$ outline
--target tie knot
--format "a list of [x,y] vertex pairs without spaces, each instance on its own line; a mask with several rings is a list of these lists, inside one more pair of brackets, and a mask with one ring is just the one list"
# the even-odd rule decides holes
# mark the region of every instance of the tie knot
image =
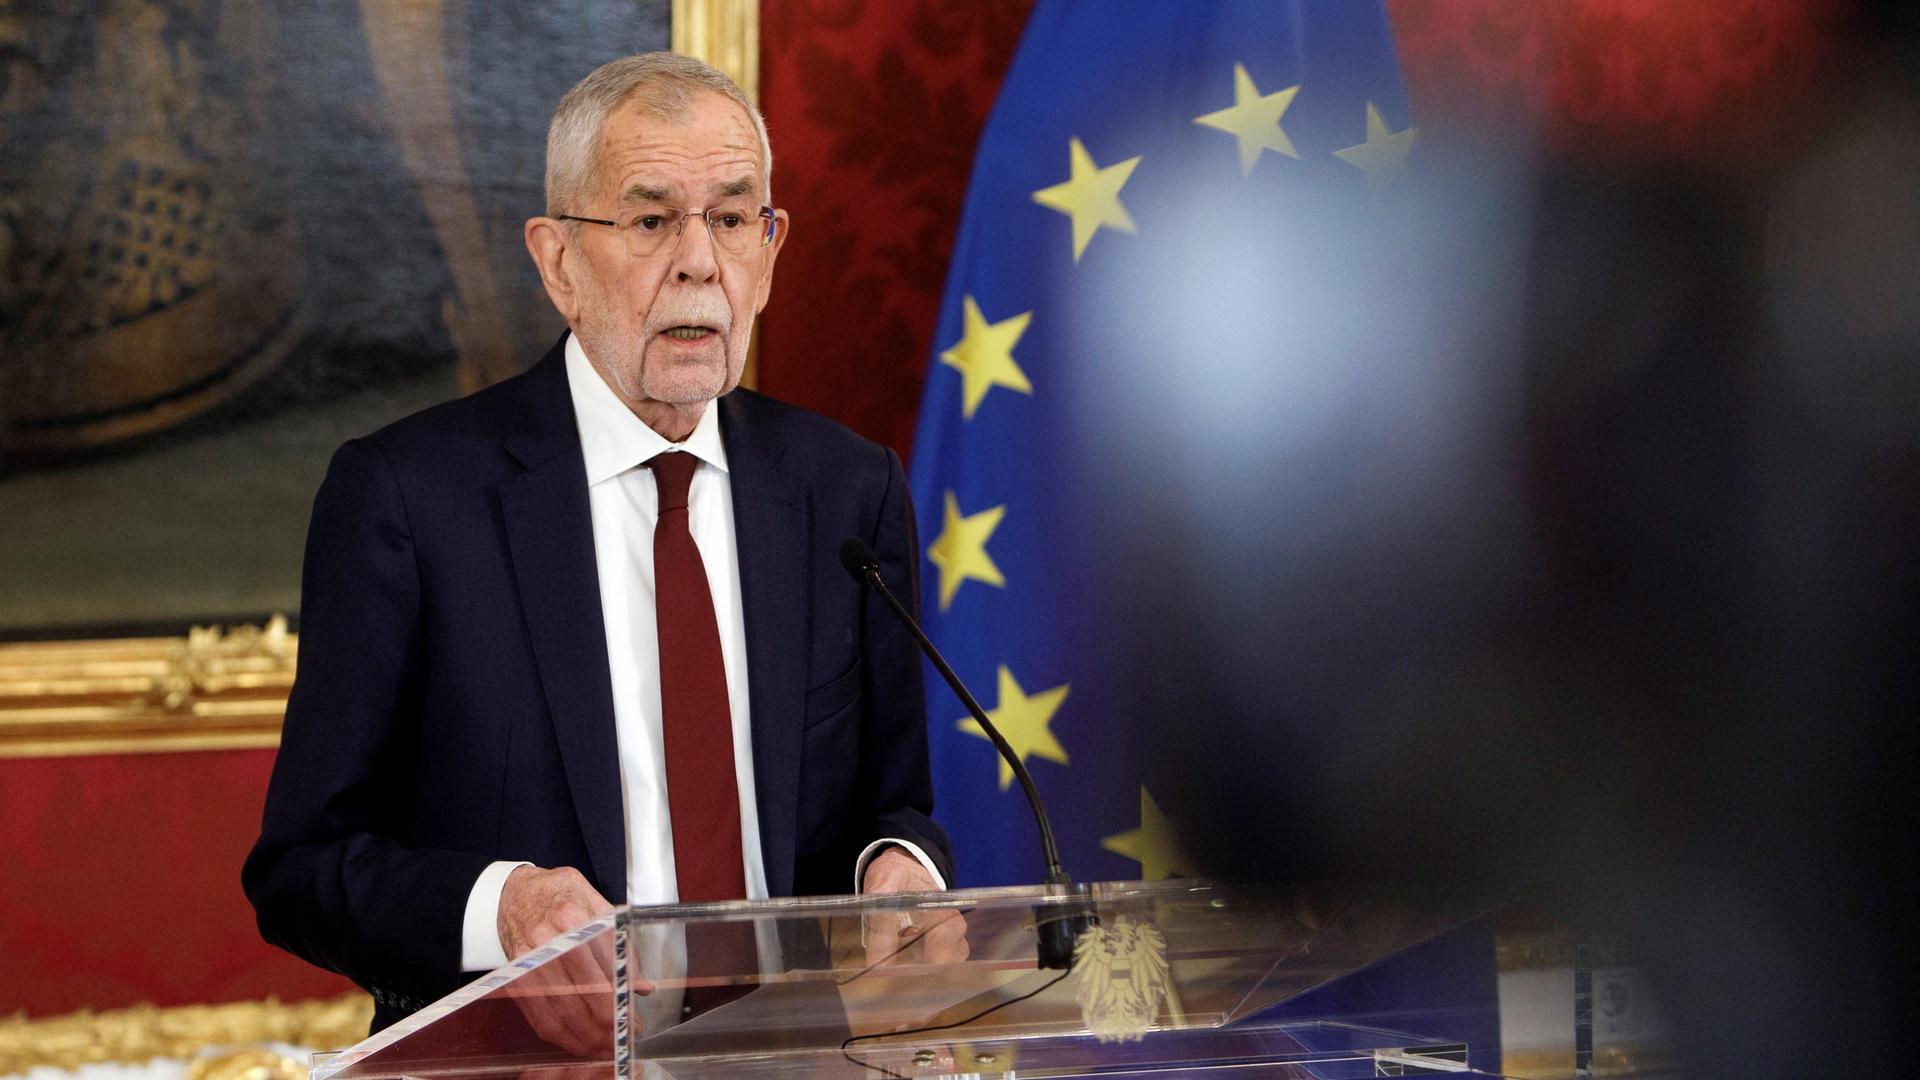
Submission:
[[654,472],[659,498],[659,508],[662,513],[671,510],[687,508],[691,478],[699,463],[695,456],[687,452],[669,451],[655,456],[644,463]]

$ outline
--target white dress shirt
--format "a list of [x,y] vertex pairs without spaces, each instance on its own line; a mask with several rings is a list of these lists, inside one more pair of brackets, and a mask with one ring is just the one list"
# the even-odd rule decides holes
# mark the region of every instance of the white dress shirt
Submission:
[[[575,336],[564,345],[567,375],[583,451],[610,672],[627,847],[627,904],[673,903],[678,899],[665,768],[653,564],[653,533],[658,514],[658,491],[646,461],[663,452],[686,452],[700,459],[689,488],[689,528],[704,565],[714,605],[729,700],[747,899],[764,899],[768,894],[757,818],[744,620],[730,478],[717,407],[707,407],[692,433],[682,443],[670,443],[632,413],[595,370]],[[471,891],[463,925],[462,970],[489,970],[508,962],[496,930],[499,898],[507,876],[521,862],[501,861],[487,867]],[[924,851],[906,840],[884,839],[872,842],[855,863],[854,892],[868,860],[887,844],[900,846],[916,858],[943,889],[945,882]]]

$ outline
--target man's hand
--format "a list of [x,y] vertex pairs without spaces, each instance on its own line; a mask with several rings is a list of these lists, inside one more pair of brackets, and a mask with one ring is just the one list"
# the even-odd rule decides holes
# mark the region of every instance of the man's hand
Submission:
[[868,862],[863,877],[861,891],[868,894],[916,891],[937,891],[940,887],[920,862],[900,847],[890,846],[884,848]]
[[570,867],[547,869],[531,866],[520,866],[511,871],[502,888],[496,923],[500,942],[509,960],[516,960],[556,936],[571,930],[612,909],[578,870]]
[[[866,957],[868,966],[914,962],[938,964],[963,962],[970,954],[964,918],[954,908],[908,913],[904,911],[876,912],[868,915],[865,924]],[[887,847],[870,860],[862,877],[862,893],[875,894],[937,890],[941,887],[919,861],[899,847]]]
[[[613,1005],[611,938],[583,945],[560,956],[512,984],[513,998],[539,1038],[559,1048],[588,1059],[612,1053]],[[613,908],[574,868],[545,869],[522,865],[511,872],[502,889],[496,924],[502,946],[510,959],[516,959]]]

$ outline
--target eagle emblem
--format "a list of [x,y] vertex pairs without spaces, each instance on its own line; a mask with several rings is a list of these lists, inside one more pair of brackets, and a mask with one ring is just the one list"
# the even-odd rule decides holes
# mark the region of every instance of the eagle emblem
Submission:
[[1160,1013],[1168,990],[1169,970],[1164,936],[1157,927],[1122,916],[1087,929],[1076,943],[1074,964],[1078,977],[1076,997],[1087,1027],[1100,1043],[1140,1041]]

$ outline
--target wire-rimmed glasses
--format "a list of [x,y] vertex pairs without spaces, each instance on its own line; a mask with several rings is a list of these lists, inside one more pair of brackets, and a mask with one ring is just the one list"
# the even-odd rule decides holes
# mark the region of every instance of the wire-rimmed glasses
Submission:
[[555,215],[557,220],[582,222],[607,226],[617,230],[635,257],[650,257],[680,237],[690,216],[705,220],[714,245],[732,254],[743,254],[771,243],[776,229],[775,209],[770,206],[761,206],[756,210],[749,204],[729,204],[698,210],[654,208],[639,212],[624,221],[592,218],[565,214]]

